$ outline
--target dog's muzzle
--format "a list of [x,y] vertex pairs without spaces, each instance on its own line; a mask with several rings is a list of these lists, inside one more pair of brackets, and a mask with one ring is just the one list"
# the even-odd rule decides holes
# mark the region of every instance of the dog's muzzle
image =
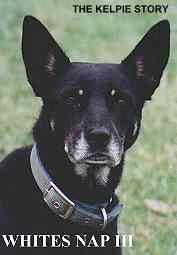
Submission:
[[66,219],[74,223],[75,223],[99,230],[103,230],[106,226],[118,217],[120,213],[122,208],[122,204],[119,204],[118,200],[116,195],[114,193],[110,200],[105,203],[101,204],[91,205],[79,202],[80,201],[73,201],[68,198],[53,182],[51,178],[42,164],[37,151],[37,146],[35,143],[32,149],[30,159],[31,165],[31,169],[38,186],[42,192],[45,201],[51,210],[55,213],[61,218]]
[[110,137],[109,135],[109,137],[102,133],[98,135],[99,134],[90,134],[89,137],[84,134],[84,132],[82,132],[77,136],[75,136],[71,134],[67,137],[66,138],[64,142],[64,149],[70,161],[75,165],[80,164],[105,165],[110,167],[110,168],[114,167],[119,164],[122,158],[123,151],[124,147],[124,142],[116,136],[112,134]]

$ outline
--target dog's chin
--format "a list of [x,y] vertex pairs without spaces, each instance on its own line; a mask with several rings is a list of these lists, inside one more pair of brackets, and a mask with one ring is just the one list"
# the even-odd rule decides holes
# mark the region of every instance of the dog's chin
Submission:
[[97,191],[101,191],[100,190],[104,191],[108,188],[110,179],[111,167],[101,163],[100,164],[88,163],[81,163],[83,164],[79,164],[75,165],[74,170],[75,174],[80,178],[81,184],[84,185],[83,189],[91,194]]

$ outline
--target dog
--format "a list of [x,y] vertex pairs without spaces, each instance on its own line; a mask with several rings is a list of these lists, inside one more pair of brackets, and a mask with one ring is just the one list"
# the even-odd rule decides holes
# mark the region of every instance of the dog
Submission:
[[[139,133],[143,107],[146,101],[150,100],[154,92],[159,85],[162,74],[169,58],[170,42],[170,28],[168,20],[163,20],[152,27],[132,51],[120,64],[71,62],[68,57],[41,22],[32,16],[26,16],[23,23],[22,46],[22,54],[28,80],[36,96],[41,98],[43,104],[40,115],[35,124],[33,129],[34,145],[18,149],[9,154],[0,164],[0,226],[1,234],[35,235],[50,234],[56,234],[68,236],[74,236],[86,234],[87,237],[106,235],[112,237],[117,234],[117,219],[121,210],[122,206],[115,194],[115,190],[119,183],[122,175],[125,153],[135,142]],[[115,247],[112,239],[106,248],[95,249],[91,247],[83,250],[77,247],[77,254],[89,254],[93,251],[98,254],[121,254],[121,247]],[[43,250],[43,254],[53,254],[57,250],[47,247]],[[57,252],[61,254],[71,254],[72,249],[62,249]],[[29,254],[38,254],[38,249],[28,249]],[[6,249],[3,254],[8,254],[10,249]],[[47,239],[47,245],[51,242]]]

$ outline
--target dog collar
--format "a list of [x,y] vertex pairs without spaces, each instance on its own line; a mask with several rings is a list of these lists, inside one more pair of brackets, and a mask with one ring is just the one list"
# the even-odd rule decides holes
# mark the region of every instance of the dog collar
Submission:
[[123,205],[119,203],[116,195],[114,194],[112,198],[110,203],[106,203],[106,205],[94,205],[94,206],[83,203],[77,201],[73,201],[66,196],[54,183],[46,170],[43,165],[39,157],[36,144],[35,143],[32,149],[30,158],[31,166],[32,173],[39,188],[42,192],[44,200],[52,211],[60,217],[60,218],[67,219],[72,222],[85,226],[91,227],[97,230],[102,230],[110,223],[119,216]]

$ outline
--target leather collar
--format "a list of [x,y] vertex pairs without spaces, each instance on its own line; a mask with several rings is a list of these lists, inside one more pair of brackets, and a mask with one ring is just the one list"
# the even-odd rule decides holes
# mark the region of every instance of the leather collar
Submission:
[[39,157],[36,144],[32,148],[30,160],[32,173],[38,186],[41,191],[43,195],[44,200],[52,211],[59,216],[59,217],[81,225],[91,227],[97,230],[102,230],[110,223],[119,216],[123,205],[119,203],[116,195],[114,194],[109,203],[94,205],[94,206],[84,203],[77,201],[73,201],[66,196],[54,183],[49,175],[47,171],[44,167]]

